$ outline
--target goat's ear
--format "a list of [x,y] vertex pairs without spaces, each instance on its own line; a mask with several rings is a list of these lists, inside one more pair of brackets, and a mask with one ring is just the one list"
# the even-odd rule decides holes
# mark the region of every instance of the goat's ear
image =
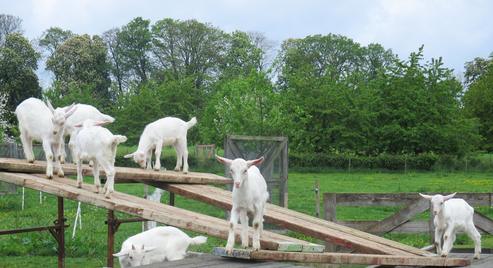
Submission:
[[446,201],[452,198],[457,194],[455,193],[445,196],[444,197],[444,201]]
[[156,249],[156,247],[145,247],[145,249],[143,244],[143,248],[142,248],[144,252],[147,252],[145,253],[152,251]]
[[130,254],[127,252],[121,252],[121,251],[112,255],[115,257],[120,257],[127,256]]
[[224,158],[217,155],[215,155],[216,160],[221,163],[223,164],[230,165],[231,163],[233,161],[227,158]]
[[83,123],[77,123],[79,124],[75,124],[74,127],[82,127],[83,125]]
[[95,126],[101,126],[106,125],[110,123],[109,121],[94,121],[93,124]]
[[69,108],[65,113],[65,118],[67,118],[71,116],[77,109],[77,105],[76,107],[75,104],[72,104]]
[[128,154],[123,157],[125,158],[132,158],[135,153],[130,153],[132,154]]
[[247,166],[250,167],[253,165],[259,165],[264,161],[264,157],[263,156],[257,159],[247,161]]
[[46,101],[46,105],[47,105],[52,114],[54,114],[54,109],[50,101],[47,99]]
[[132,250],[136,250],[136,248],[134,244],[132,244],[131,247]]
[[428,200],[431,200],[432,198],[432,196],[431,195],[427,195],[419,193],[420,196]]

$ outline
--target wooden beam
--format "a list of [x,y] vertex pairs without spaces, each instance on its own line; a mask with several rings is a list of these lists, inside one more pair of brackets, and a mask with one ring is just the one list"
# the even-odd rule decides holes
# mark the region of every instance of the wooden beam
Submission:
[[287,252],[263,250],[256,251],[240,249],[234,249],[231,254],[226,253],[225,248],[214,248],[213,254],[219,256],[246,259],[255,260],[300,262],[315,263],[365,265],[405,266],[437,266],[441,267],[452,266],[467,266],[472,262],[468,259],[462,258],[421,257],[417,256],[397,256],[366,254],[338,253],[315,253],[293,252]]
[[[148,180],[175,183],[208,184],[230,184],[232,180],[227,178],[213,174],[192,172],[185,174],[181,172],[169,171],[156,171],[137,168],[116,167],[115,181],[118,183],[131,183]],[[0,158],[0,170],[12,172],[44,174],[46,169],[46,161],[37,161],[33,163],[28,163],[27,160],[20,159]],[[76,174],[76,165],[72,164],[64,164],[63,168],[65,175],[72,175]],[[85,164],[83,171],[84,175],[92,175],[92,168]],[[99,171],[104,175],[104,170]],[[134,179],[138,177],[138,181]]]
[[[14,173],[0,172],[0,180],[55,195],[61,197],[79,201],[111,210],[123,212],[150,220],[209,235],[221,238],[226,240],[229,229],[229,222],[222,219],[217,218],[197,213],[155,202],[131,195],[119,192],[114,192],[110,199],[104,197],[104,195],[95,193],[95,189],[94,185],[84,184],[82,188],[76,188],[76,180],[61,178],[55,178],[51,180],[43,178],[43,175],[34,175]],[[261,248],[278,250],[279,242],[291,242],[310,246],[309,242],[265,231],[261,235]],[[239,228],[236,232],[236,241],[240,241],[239,232]],[[250,238],[254,231],[250,227]]]
[[492,234],[493,234],[493,220],[489,218],[483,214],[477,211],[474,212],[473,220],[474,224],[481,230],[487,233]]
[[232,140],[255,141],[275,141],[282,142],[288,139],[286,138],[288,137],[272,137],[258,136],[254,136],[236,135],[228,135],[228,138]]
[[[268,222],[295,231],[360,252],[393,255],[417,255],[428,256],[433,254],[428,252],[390,240],[373,235],[354,229],[320,219],[298,212],[267,203],[264,219]],[[204,185],[194,185],[154,183],[152,185],[186,197],[201,201],[225,209],[231,209],[231,192],[215,187]]]

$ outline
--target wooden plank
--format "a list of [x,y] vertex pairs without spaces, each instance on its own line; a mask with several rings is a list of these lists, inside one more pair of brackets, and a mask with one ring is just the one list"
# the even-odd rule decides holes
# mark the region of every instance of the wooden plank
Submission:
[[[301,213],[277,206],[271,204],[267,204],[264,219],[269,222],[291,230],[297,231],[310,236],[355,250],[359,252],[395,255],[421,255],[426,256],[431,255],[431,253],[376,236],[354,229],[326,221]],[[186,197],[201,201],[226,209],[231,209],[231,192],[215,187],[203,185],[184,185],[172,184],[154,183],[153,185]]]
[[429,208],[429,201],[425,199],[421,198],[410,204],[406,207],[400,210],[396,213],[390,216],[383,220],[378,222],[372,226],[369,227],[366,231],[373,233],[386,233],[391,231],[404,223],[408,221],[417,214],[421,213],[425,211]]
[[415,256],[392,256],[386,255],[364,254],[336,253],[315,253],[293,252],[284,252],[264,250],[255,251],[240,249],[234,249],[232,253],[228,254],[224,248],[214,248],[213,254],[219,256],[244,259],[259,260],[281,261],[298,262],[318,263],[339,264],[354,264],[368,265],[409,266],[438,266],[442,267],[449,266],[465,266],[471,263],[470,259],[460,258],[423,257]]
[[[83,202],[107,209],[119,211],[151,220],[193,231],[225,239],[227,238],[229,228],[229,224],[227,221],[217,218],[154,202],[135,196],[118,192],[113,193],[110,199],[105,198],[103,194],[98,194],[94,193],[95,187],[84,183],[82,188],[77,188],[75,180],[60,178],[55,178],[51,180],[36,176],[27,174],[12,173],[0,172],[0,180],[66,198]],[[262,248],[277,250],[280,241],[290,242],[309,245],[309,242],[304,241],[281,235],[266,231],[264,231],[261,238],[261,244]],[[240,229],[236,229],[236,241],[240,241],[239,233]],[[250,227],[249,233],[253,235],[253,231]]]
[[475,226],[476,226],[481,230],[487,233],[492,234],[493,234],[493,220],[489,218],[483,214],[477,211],[475,211],[474,214],[473,219]]
[[288,139],[286,138],[288,137],[272,137],[258,136],[254,136],[236,135],[228,135],[228,138],[232,140],[236,140],[259,141],[275,141],[282,142]]
[[[210,184],[230,184],[232,180],[227,178],[213,174],[205,173],[189,172],[187,175],[181,172],[169,171],[156,171],[137,168],[116,167],[115,181],[121,183],[129,183],[138,182],[134,179],[139,177],[139,181],[149,180],[173,183]],[[21,159],[0,158],[0,170],[23,173],[36,173],[41,174],[45,173],[46,167],[46,161],[37,161],[33,163],[29,163],[25,160]],[[64,164],[63,169],[66,175],[76,175],[76,165],[72,164]],[[92,175],[92,169],[88,165],[84,165],[83,172],[84,175]],[[104,171],[101,170],[101,176],[104,176]]]

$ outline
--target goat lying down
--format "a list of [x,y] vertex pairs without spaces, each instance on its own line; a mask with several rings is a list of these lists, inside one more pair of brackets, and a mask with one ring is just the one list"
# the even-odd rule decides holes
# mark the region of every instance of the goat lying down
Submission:
[[474,209],[463,199],[457,198],[453,198],[456,193],[450,195],[444,196],[438,194],[432,196],[419,193],[421,196],[426,199],[431,201],[431,209],[434,216],[435,238],[435,245],[438,255],[445,257],[447,256],[452,248],[456,238],[456,233],[460,232],[464,232],[474,241],[475,249],[474,258],[479,259],[481,251],[481,235],[475,227],[473,220]]
[[184,258],[189,245],[197,245],[206,243],[208,237],[200,236],[192,238],[178,228],[167,226],[160,227],[157,227],[130,237],[123,242],[120,252],[112,255],[119,258],[120,266],[124,268],[129,267],[133,267],[155,263],[166,261],[171,261],[180,260]]
[[91,120],[87,120],[80,124],[74,125],[81,128],[75,139],[75,146],[74,148],[75,158],[77,165],[77,184],[79,188],[82,186],[83,177],[82,172],[82,160],[93,161],[93,167],[94,181],[96,188],[96,192],[99,193],[100,191],[101,184],[99,176],[99,167],[101,166],[105,172],[107,180],[103,190],[106,198],[109,198],[111,193],[114,191],[114,182],[115,170],[114,165],[116,153],[117,145],[127,140],[126,136],[118,135],[114,135],[107,129],[100,126],[107,123],[106,121],[102,122],[99,122]]

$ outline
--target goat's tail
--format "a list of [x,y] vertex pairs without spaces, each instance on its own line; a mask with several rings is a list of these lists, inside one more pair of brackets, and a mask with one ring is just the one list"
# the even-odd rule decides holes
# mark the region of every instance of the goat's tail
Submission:
[[127,141],[127,137],[122,135],[114,135],[113,138],[113,145],[116,145],[124,142]]
[[187,129],[189,129],[194,126],[197,122],[197,121],[196,117],[193,117],[190,121],[186,122],[187,125]]
[[106,121],[107,122],[112,123],[116,120],[114,118],[108,115],[104,114],[102,114],[102,121]]
[[207,237],[203,236],[197,236],[192,238],[191,237],[190,244],[191,245],[198,245],[203,244],[207,242]]

